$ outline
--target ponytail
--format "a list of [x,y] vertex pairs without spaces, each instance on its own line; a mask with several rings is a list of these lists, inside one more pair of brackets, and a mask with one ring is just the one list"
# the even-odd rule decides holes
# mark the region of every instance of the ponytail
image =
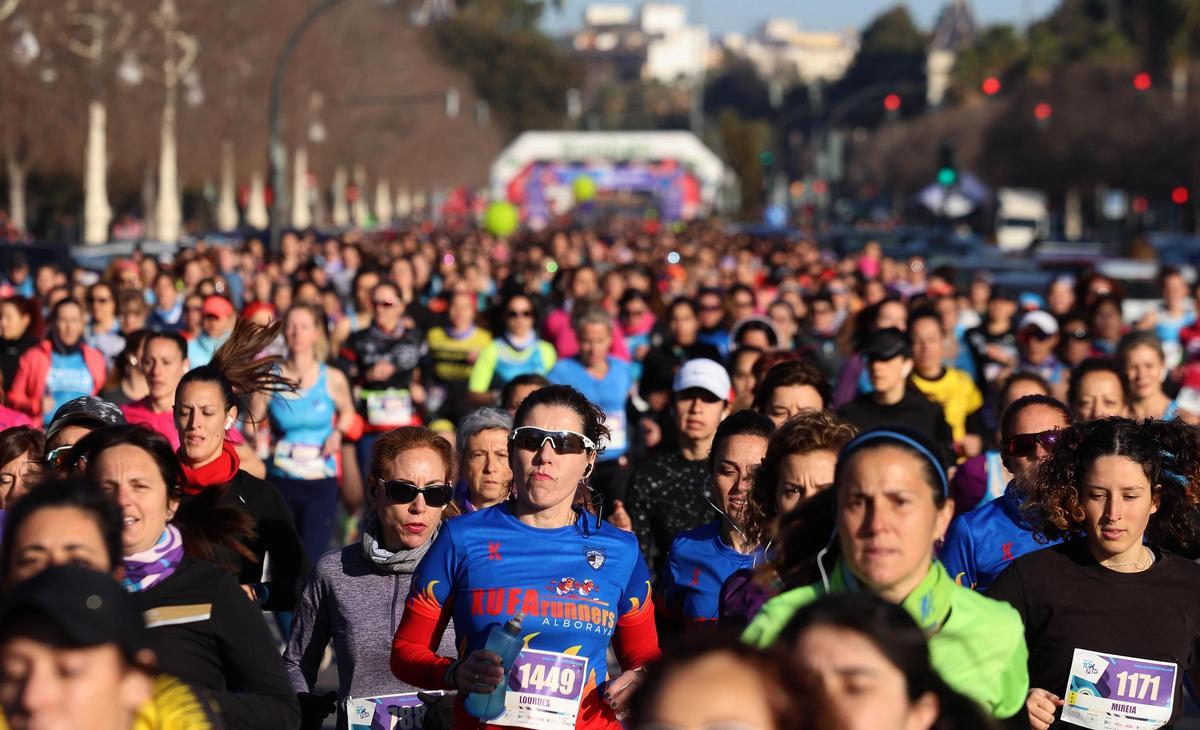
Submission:
[[277,338],[283,322],[277,319],[264,327],[239,318],[229,339],[218,348],[207,365],[195,368],[184,375],[179,384],[177,394],[189,382],[213,382],[220,388],[225,408],[236,407],[239,413],[249,417],[248,398],[256,393],[294,392],[298,386],[296,382],[281,375],[278,367],[284,359],[279,355],[262,355],[263,351]]

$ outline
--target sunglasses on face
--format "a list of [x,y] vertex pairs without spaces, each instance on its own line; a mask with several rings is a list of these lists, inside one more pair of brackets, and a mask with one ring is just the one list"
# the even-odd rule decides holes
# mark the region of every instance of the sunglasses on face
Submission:
[[509,319],[524,318],[532,318],[533,314],[532,310],[510,310],[505,314]]
[[558,454],[579,454],[587,450],[595,451],[597,447],[595,443],[585,435],[571,431],[550,431],[534,427],[525,426],[515,429],[509,437],[510,444],[520,449],[531,451],[539,451],[548,440],[553,450]]
[[411,482],[400,480],[392,480],[386,481],[379,479],[378,483],[381,487],[385,496],[389,502],[397,504],[407,504],[413,502],[419,495],[423,495],[427,505],[432,508],[439,508],[448,505],[453,497],[453,487],[447,484],[433,484],[420,488]]
[[1009,456],[1020,457],[1027,457],[1035,455],[1038,444],[1048,451],[1053,449],[1061,437],[1061,431],[1054,429],[1036,433],[1015,435],[1009,438],[1005,445],[1006,451]]

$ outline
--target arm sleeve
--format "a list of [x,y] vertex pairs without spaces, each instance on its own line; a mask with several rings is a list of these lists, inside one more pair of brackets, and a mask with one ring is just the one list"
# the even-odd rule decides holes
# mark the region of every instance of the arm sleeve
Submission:
[[301,594],[299,604],[294,616],[291,635],[283,656],[286,671],[296,693],[309,692],[316,686],[321,660],[331,638],[331,622],[325,598],[325,585],[317,567],[313,570],[308,582]]
[[354,348],[354,339],[352,335],[340,349],[337,355],[335,362],[336,366],[346,374],[351,383],[356,383],[359,377],[358,360],[357,353]]
[[622,669],[630,669],[638,667],[657,658],[660,653],[654,618],[655,611],[651,594],[651,580],[644,561],[639,552],[635,557],[633,569],[619,605],[619,615],[614,636],[614,648]]
[[288,508],[274,485],[265,481],[266,486],[264,498],[264,509],[256,529],[272,561],[272,579],[265,583],[269,591],[269,596],[263,608],[269,611],[290,611],[295,608],[304,580],[308,573],[309,565],[302,543]]
[[229,727],[277,728],[287,730],[299,727],[300,713],[297,698],[262,614],[245,596],[232,578],[222,577],[215,589],[214,611],[216,615],[218,650],[229,690],[209,692],[218,704]]
[[9,405],[13,408],[32,416],[39,415],[35,405],[36,395],[30,392],[33,386],[33,379],[29,353],[29,349],[19,359],[18,367],[8,393]]
[[[401,622],[393,639],[390,661],[390,667],[394,675],[403,682],[427,689],[450,689],[444,675],[453,660],[436,654],[443,632],[452,614],[457,558],[452,534],[449,529],[443,529],[420,564],[413,578]],[[455,627],[461,631],[467,627]]]
[[939,558],[949,574],[957,584],[967,588],[974,589],[977,583],[977,577],[975,569],[973,537],[969,527],[963,517],[959,516],[952,521],[946,535],[946,541],[939,554]]
[[473,367],[468,384],[468,391],[475,393],[485,393],[490,389],[494,376],[497,359],[497,348],[495,342],[489,342],[481,351]]

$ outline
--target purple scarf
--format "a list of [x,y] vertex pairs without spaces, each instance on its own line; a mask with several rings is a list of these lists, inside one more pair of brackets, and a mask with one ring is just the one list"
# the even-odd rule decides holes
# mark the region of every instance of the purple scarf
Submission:
[[122,584],[128,592],[135,593],[146,589],[174,573],[184,556],[184,550],[181,535],[177,528],[169,524],[155,545],[148,550],[125,557],[123,561],[126,571]]

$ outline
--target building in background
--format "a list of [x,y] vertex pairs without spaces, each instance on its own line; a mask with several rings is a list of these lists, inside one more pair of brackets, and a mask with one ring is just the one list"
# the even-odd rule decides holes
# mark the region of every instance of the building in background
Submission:
[[782,17],[766,20],[753,34],[728,33],[722,37],[722,46],[727,52],[749,59],[764,78],[805,83],[820,82],[829,83],[842,78],[859,49],[859,37],[857,31],[834,32],[804,31],[797,22]]
[[670,84],[681,81],[690,82],[702,77],[707,63],[710,41],[707,27],[688,25],[686,9],[681,5],[661,3],[646,3],[636,11],[626,6],[605,4],[589,5],[584,12],[584,27],[567,38],[568,47],[584,63],[590,88],[608,82],[653,81]]

